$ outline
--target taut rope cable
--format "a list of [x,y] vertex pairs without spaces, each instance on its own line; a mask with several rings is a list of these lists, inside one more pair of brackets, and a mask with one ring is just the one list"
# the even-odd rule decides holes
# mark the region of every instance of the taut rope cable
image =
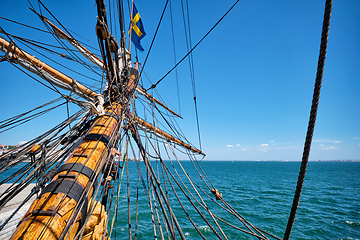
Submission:
[[30,113],[34,111],[44,107],[60,100],[62,98],[60,97],[51,101],[41,105],[33,109],[18,115],[4,120],[0,121],[0,127],[1,129],[4,125],[5,124],[9,124],[9,123],[14,121],[15,120],[20,118],[21,117],[25,116],[25,115]]
[[330,21],[332,6],[332,0],[326,0],[321,39],[320,50],[316,78],[310,116],[306,138],[304,148],[300,170],[297,184],[292,206],[287,226],[284,237],[284,240],[288,240],[289,239],[292,228],[299,203],[301,193],[306,171],[309,156],[311,145],[315,124],[319,100],[321,87],[324,68],[327,48],[328,35],[329,31]]
[[127,173],[127,195],[128,211],[128,224],[129,240],[133,239],[132,238],[131,221],[131,217],[130,200],[130,196],[129,173],[129,158],[126,159],[127,163],[126,167]]
[[[182,187],[180,183],[177,181],[175,177],[171,172],[166,165],[167,164],[163,164],[163,165],[165,169],[171,176],[177,185],[186,197],[190,203],[191,203],[193,207],[199,214],[211,229],[216,236],[220,239],[222,239],[220,235],[219,235],[215,229],[211,224],[201,212],[196,206],[194,202],[192,201],[190,197]],[[172,162],[171,163],[179,179],[185,187],[186,189],[186,187],[182,181],[182,180],[178,174]],[[197,199],[193,197],[195,200]],[[189,193],[191,194],[190,190]],[[173,151],[172,153],[174,154]]]
[[141,68],[140,77],[144,69],[149,55],[151,50],[156,37],[158,31],[164,15],[167,5],[169,1],[170,0],[167,0],[164,7],[162,14],[159,21],[158,25],[154,34],[154,36],[150,45],[149,50],[145,58],[142,69]]
[[[189,65],[190,75],[192,86],[194,103],[196,120],[197,125],[198,137],[199,142],[200,150],[202,149],[201,145],[201,141],[200,130],[198,112],[196,99],[196,92],[195,75],[194,70],[195,72],[192,52],[191,52],[188,59],[189,61]],[[183,17],[183,21],[184,25],[185,35],[187,50],[189,53],[189,49],[192,49],[191,35],[190,24],[190,16],[188,6],[188,2],[187,0],[185,1],[187,18],[187,22],[186,23],[184,4],[182,0],[181,1],[182,13]]]
[[56,34],[53,29],[52,31],[51,28],[51,27],[47,25],[42,14],[40,3],[46,10],[54,19],[65,31],[72,39],[75,39],[71,34],[61,23],[52,13],[40,0],[38,0],[40,12],[40,14],[36,12],[37,11],[33,8],[30,8],[40,19],[43,22],[45,26],[58,42],[62,47],[63,45],[63,49],[66,50],[69,54],[70,55],[74,57],[74,59],[77,59],[80,64],[89,70],[95,72],[93,73],[97,73],[96,70],[92,69],[91,66],[90,66],[79,57],[75,54],[72,51],[72,50],[67,47],[66,46],[63,42]]
[[[180,199],[174,187],[168,174],[168,173],[167,169],[166,172],[169,182],[176,197],[181,207],[186,215],[190,221],[191,223],[199,234],[203,239],[206,239],[196,225],[187,212]],[[163,170],[163,168],[166,168],[164,167],[165,163],[161,160],[162,166],[161,164]]]
[[[174,58],[174,62],[176,65],[176,49],[175,40],[174,31],[173,20],[173,16],[171,4],[171,0],[169,3],[170,17],[170,19],[172,34],[173,50]],[[179,108],[179,113],[181,116],[181,111],[180,98],[179,87],[178,74],[177,67],[175,70],[176,81],[177,89],[178,100]]]
[[229,9],[215,24],[199,41],[182,59],[171,69],[160,79],[154,84],[149,88],[145,90],[147,91],[152,88],[154,88],[167,76],[184,60],[185,60],[188,55],[201,43],[214,29],[225,17],[235,6],[239,1],[240,0],[237,0]]
[[[97,82],[101,82],[99,80],[92,78],[87,75],[83,74],[68,67],[49,57],[42,53],[38,51],[26,44],[24,43],[26,42],[35,46],[41,49],[49,52],[58,56],[61,56],[61,54],[51,50],[32,43],[30,42],[24,41],[20,39],[19,39],[22,43],[30,49],[39,54],[45,58],[58,65],[66,69],[79,75],[88,78],[86,79],[91,79]],[[101,76],[100,74],[96,72],[96,71],[92,66],[88,65],[87,64],[86,67],[89,71],[89,68],[91,68],[93,73],[97,74],[97,75]],[[65,58],[68,60],[73,61],[78,63],[82,65],[83,66],[85,66],[84,64],[75,59],[68,57]],[[72,53],[73,51],[69,49],[61,48],[67,51],[70,50]],[[86,84],[78,80],[79,84],[80,83],[84,85]]]
[[33,29],[46,33],[52,33],[47,31],[34,27],[33,27],[29,25],[24,24],[10,19],[8,19],[4,17],[1,17],[0,15],[0,18],[14,23],[27,27]]

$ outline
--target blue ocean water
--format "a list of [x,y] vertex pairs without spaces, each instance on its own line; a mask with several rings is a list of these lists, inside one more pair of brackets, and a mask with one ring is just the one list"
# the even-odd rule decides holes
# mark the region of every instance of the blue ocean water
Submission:
[[[300,167],[300,162],[271,162],[263,161],[259,162],[229,161],[202,161],[201,167],[214,185],[222,194],[224,199],[252,224],[269,232],[283,239],[289,215],[296,186],[298,174]],[[309,162],[299,206],[290,239],[360,239],[360,162]],[[154,239],[149,208],[145,197],[139,197],[138,239]],[[190,239],[201,239],[179,206],[174,196],[170,195],[174,208],[175,213],[184,231],[186,237]],[[125,216],[125,218],[116,222],[116,235],[112,233],[111,239],[128,239],[128,233],[127,206],[123,209],[118,211],[118,216]],[[210,229],[195,211],[191,211],[192,207],[189,203],[183,201],[186,208],[203,233],[209,239],[217,239]],[[135,222],[136,190],[137,178],[132,178],[130,174],[130,186],[136,186],[131,190],[132,231],[134,235]],[[258,239],[221,224],[229,239]],[[190,162],[180,162],[195,182],[201,182],[200,177]],[[126,184],[122,186],[120,204],[127,204]],[[130,161],[129,168],[130,173],[137,171],[135,163]],[[232,221],[220,211],[212,211],[227,220]],[[238,226],[239,222],[230,222]],[[210,210],[213,204],[208,204]],[[156,163],[152,162],[156,170]]]
[[[300,162],[286,162],[204,161],[199,164],[212,183],[222,194],[224,199],[252,224],[282,238],[285,231],[299,172]],[[360,162],[309,162],[299,206],[290,239],[360,239]],[[118,203],[118,207],[111,239],[128,239],[128,220],[126,175],[125,171],[122,181]],[[138,204],[137,227],[137,239],[154,239],[153,226],[148,202],[144,191],[142,182],[140,181]],[[167,184],[170,199],[172,206],[186,237],[190,239],[201,239],[180,206],[175,196],[170,190],[171,186]],[[129,162],[129,176],[131,211],[131,227],[133,238],[135,228],[138,174],[138,170],[135,162]],[[182,203],[189,214],[207,239],[218,239],[187,200],[182,196]],[[181,161],[182,165],[189,175],[203,190],[208,190],[190,161]],[[204,197],[207,204],[214,214],[237,226],[242,226],[239,222],[230,217],[214,203]],[[225,225],[221,223],[220,224],[229,239],[257,239]],[[174,163],[176,169],[190,191],[195,194],[178,164]],[[151,162],[161,179],[162,174],[159,162]],[[143,163],[140,163],[146,187],[147,183]],[[114,209],[117,194],[115,189],[111,208]],[[112,223],[113,213],[110,213],[109,230]],[[4,173],[0,175],[0,180],[5,178],[9,173]],[[182,195],[178,187],[175,187],[178,193]],[[172,169],[170,162],[166,164]],[[160,212],[159,205],[156,209]],[[207,214],[207,219],[212,220]]]

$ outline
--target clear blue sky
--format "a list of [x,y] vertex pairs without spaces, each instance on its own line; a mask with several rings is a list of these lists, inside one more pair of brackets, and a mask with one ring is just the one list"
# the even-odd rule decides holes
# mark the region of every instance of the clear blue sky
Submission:
[[[300,160],[307,128],[317,65],[325,1],[241,1],[193,53],[195,72],[196,90],[203,151],[207,154],[206,160]],[[360,17],[358,13],[360,2],[355,0],[334,1],[330,30],[327,56],[319,108],[310,159],[320,160],[360,159],[360,63],[359,59]],[[6,62],[0,62],[1,79],[0,98],[2,107],[0,120],[34,107],[57,96]],[[181,113],[184,118],[178,122],[188,139],[199,148],[191,84],[188,68],[188,62],[184,61],[178,68],[180,100],[180,110],[177,95],[175,71],[156,87],[171,108]],[[93,1],[44,1],[46,5],[65,26],[90,40],[97,46],[95,33],[96,7]],[[145,68],[146,73],[153,83],[161,78],[174,64],[169,8],[167,11]],[[211,1],[189,1],[192,41],[194,46],[235,1]],[[147,35],[141,42],[146,52],[138,54],[140,62],[144,61],[164,5],[165,1],[136,0],[136,5],[144,24]],[[61,113],[52,113],[36,125],[0,135],[0,144],[13,144],[30,139],[55,124],[51,119],[61,119],[66,117],[66,109],[62,109]],[[43,25],[28,8],[27,1],[22,0],[15,5],[9,1],[1,4],[0,15],[44,29]],[[177,60],[186,54],[186,49],[180,2],[172,0],[176,45]],[[27,29],[0,19],[0,25],[8,32],[26,37],[56,43],[51,37]],[[64,69],[63,71],[78,80],[84,79]],[[148,80],[144,79],[145,88],[150,86]],[[52,65],[49,61],[38,57]]]

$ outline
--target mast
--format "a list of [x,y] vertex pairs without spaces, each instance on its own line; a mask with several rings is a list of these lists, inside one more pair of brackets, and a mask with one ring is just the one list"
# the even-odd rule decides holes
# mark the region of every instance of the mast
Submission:
[[[138,86],[140,75],[139,71],[125,61],[121,65],[119,62],[124,60],[126,51],[123,36],[121,40],[121,50],[122,58],[118,56],[118,45],[114,37],[109,33],[107,25],[105,5],[103,0],[97,0],[98,12],[98,21],[96,27],[96,33],[99,39],[99,46],[102,53],[102,59],[97,57],[45,18],[40,16],[45,22],[51,25],[57,36],[68,41],[82,53],[87,59],[100,66],[105,71],[108,84],[108,88],[103,97],[105,101],[105,111],[97,116],[89,129],[82,139],[75,143],[77,146],[69,155],[62,166],[56,170],[49,184],[44,188],[39,196],[33,203],[19,224],[11,239],[74,239],[78,232],[83,229],[87,218],[91,213],[90,204],[94,199],[99,177],[104,171],[113,147],[119,142],[119,133],[123,128],[125,120],[131,128],[132,133],[144,156],[144,148],[141,144],[136,126],[152,132],[191,151],[205,155],[200,151],[130,113],[129,109],[130,101],[133,97],[136,89],[149,100],[157,102],[171,112],[176,114]],[[98,94],[86,88],[69,77],[28,54],[0,38],[3,52],[12,54],[13,59],[21,59],[27,62],[28,67],[24,67],[48,81],[48,75],[77,89],[80,95],[91,100],[98,96]],[[35,70],[30,69],[35,65]]]
[[84,225],[88,212],[88,205],[96,187],[97,178],[105,164],[110,149],[116,141],[116,134],[120,127],[122,120],[122,108],[120,104],[115,103],[107,108],[106,107],[105,115],[97,119],[92,126],[79,145],[65,162],[63,166],[59,168],[54,178],[42,191],[40,195],[33,203],[28,211],[25,215],[11,239],[57,239],[61,238],[73,239],[80,228]]
[[[37,13],[42,20],[50,25],[55,33],[58,37],[65,40],[73,46],[86,58],[90,61],[98,66],[102,69],[105,69],[104,62],[98,57],[93,53],[86,48],[73,38],[67,34],[54,24],[45,17]],[[162,107],[172,114],[180,118],[182,118],[182,117],[163,103],[148,93],[141,86],[137,86],[136,88],[136,92],[141,95],[148,99],[149,101],[154,102]],[[129,55],[127,50],[125,48],[121,48],[121,53],[123,53],[119,62],[120,67],[125,66]],[[123,40],[121,40],[121,42],[120,47],[126,43],[122,44]],[[131,42],[131,38],[129,41]]]

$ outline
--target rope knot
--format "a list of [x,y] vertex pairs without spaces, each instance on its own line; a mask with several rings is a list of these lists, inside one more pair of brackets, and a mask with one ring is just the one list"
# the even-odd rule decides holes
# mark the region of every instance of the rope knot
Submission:
[[[1,49],[5,52],[5,54],[4,56],[0,58],[0,62],[5,61],[9,61],[11,62],[18,59],[18,56],[16,54],[16,45],[11,39],[9,46],[7,50],[4,46],[4,43]],[[13,48],[14,48],[12,52],[11,49]]]
[[218,190],[214,188],[212,190],[211,188],[211,193],[215,195],[216,199],[217,200],[221,200],[222,198],[222,193],[218,192]]

